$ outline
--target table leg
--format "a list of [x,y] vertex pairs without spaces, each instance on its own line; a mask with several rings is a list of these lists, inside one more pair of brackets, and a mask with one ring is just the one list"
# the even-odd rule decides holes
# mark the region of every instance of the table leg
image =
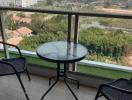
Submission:
[[75,79],[68,77],[65,78],[71,80],[78,82],[77,83],[77,89],[79,89],[79,81]]
[[[77,84],[77,89],[79,89],[79,81],[73,78],[69,77],[66,76],[65,78],[76,82]],[[56,76],[53,76],[49,78],[49,87],[51,85],[51,81],[52,79],[56,79]],[[62,77],[64,76],[59,76]]]
[[43,100],[43,99],[48,93],[55,85],[58,81],[58,78],[53,85],[52,83],[52,85],[44,94],[41,98],[41,100]]
[[[63,74],[59,74],[63,72],[60,71],[60,63],[57,63],[57,74],[55,82],[51,85],[49,89],[45,92],[41,98],[41,100],[45,99],[44,98],[48,93],[48,91],[49,93],[51,89],[56,85],[59,80],[59,77],[63,77],[64,79],[64,81],[66,85],[72,94],[75,98],[77,100],[79,99],[77,97],[70,87],[67,82],[66,79],[70,79],[76,81],[78,85],[78,89],[79,87],[79,81],[74,79],[70,78],[67,77],[67,71],[66,67],[67,67],[65,62],[64,64],[64,69]],[[51,84],[51,79],[55,77],[51,77],[49,80],[49,84]]]
[[75,98],[77,100],[79,99],[77,97],[68,84],[66,80],[67,78],[67,73],[66,66],[67,68],[66,63],[64,63],[64,81],[66,85],[72,94]]
[[72,94],[75,98],[77,100],[79,99],[77,97],[68,84],[66,80],[66,78],[64,78],[64,81],[66,85]]
[[50,87],[43,95],[41,98],[41,100],[45,99],[43,98],[49,93],[47,92],[51,92],[50,91],[57,83],[59,79],[60,66],[60,63],[57,63],[57,75],[56,80]]
[[56,79],[56,77],[54,76],[52,77],[50,77],[49,80],[49,87],[51,85],[51,81],[52,79]]

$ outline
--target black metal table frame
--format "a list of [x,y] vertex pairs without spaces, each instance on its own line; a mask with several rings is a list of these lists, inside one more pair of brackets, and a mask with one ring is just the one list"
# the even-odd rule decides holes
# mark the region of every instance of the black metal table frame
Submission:
[[[66,79],[68,79],[73,80],[77,82],[77,87],[79,90],[79,81],[75,79],[71,78],[67,76],[67,68],[66,68],[68,63],[64,63],[64,67],[63,68],[65,69],[61,69],[60,66],[61,63],[57,63],[57,76],[55,77],[50,77],[49,80],[49,86],[50,84],[51,86],[50,85],[50,88],[45,92],[41,98],[41,100],[45,99],[44,98],[48,93],[48,91],[49,93],[51,89],[56,85],[59,80],[60,77],[63,77],[64,79],[64,81],[66,85],[72,94],[75,98],[77,100],[79,99],[77,97],[68,84]],[[52,80],[52,78],[56,78],[55,82],[53,84],[51,85],[51,78]]]
[[[75,44],[74,42],[58,41],[54,41],[52,42],[46,43],[39,46],[37,50],[37,55],[42,59],[47,61],[56,63],[57,65],[57,75],[55,77],[51,77],[49,79],[49,85],[50,85],[49,89],[45,92],[41,98],[41,100],[43,100],[46,95],[50,92],[52,88],[56,85],[60,78],[61,76],[64,80],[64,82],[76,100],[78,100],[77,96],[75,94],[67,82],[67,79],[73,80],[73,81],[77,82],[77,87],[79,90],[79,81],[75,79],[71,78],[67,76],[67,70],[69,63],[74,63],[79,61],[85,58],[87,54],[87,47],[86,49],[83,45],[79,44]],[[51,82],[51,80],[54,78],[55,78],[55,82],[51,85]],[[59,65],[64,64],[64,66],[62,67]],[[63,52],[63,56],[62,54]],[[65,49],[62,49],[63,48]]]

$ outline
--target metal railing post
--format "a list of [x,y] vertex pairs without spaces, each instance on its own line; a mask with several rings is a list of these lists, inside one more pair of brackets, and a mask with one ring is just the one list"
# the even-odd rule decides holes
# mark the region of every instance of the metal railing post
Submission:
[[[78,43],[78,27],[79,15],[75,15],[75,21],[73,22],[75,22],[74,26],[75,24],[74,29],[74,42],[75,44]],[[74,63],[72,65],[72,71],[76,72],[77,71],[77,67],[76,69],[77,65],[78,64]]]
[[72,22],[72,15],[70,14],[68,14],[68,34],[67,41],[70,42],[71,41],[71,37],[72,33],[71,35],[71,30],[72,24],[71,26]]
[[74,33],[74,43],[78,43],[78,27],[79,15],[75,15],[75,20]]
[[[67,41],[70,42],[71,42],[72,30],[72,15],[70,14],[68,14],[68,30]],[[66,64],[67,68],[67,70],[71,71],[70,70],[70,64]]]
[[[1,30],[1,34],[3,42],[7,42],[7,36],[6,35],[4,22],[5,20],[4,16],[4,12],[2,11],[0,11],[0,25],[1,29],[0,30]],[[9,55],[8,48],[4,43],[3,45],[5,56],[5,58],[9,58]]]

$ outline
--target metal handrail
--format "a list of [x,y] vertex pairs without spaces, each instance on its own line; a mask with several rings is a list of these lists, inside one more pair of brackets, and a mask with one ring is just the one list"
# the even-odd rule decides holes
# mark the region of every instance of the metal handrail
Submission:
[[53,14],[58,14],[73,15],[86,16],[101,17],[116,18],[117,18],[132,19],[132,14],[120,14],[116,13],[116,14],[111,13],[97,12],[90,12],[76,11],[61,10],[52,10],[48,9],[36,8],[31,8],[17,7],[12,7],[4,6],[0,6],[0,10],[7,11],[8,10],[13,11],[17,11],[32,12],[46,13]]

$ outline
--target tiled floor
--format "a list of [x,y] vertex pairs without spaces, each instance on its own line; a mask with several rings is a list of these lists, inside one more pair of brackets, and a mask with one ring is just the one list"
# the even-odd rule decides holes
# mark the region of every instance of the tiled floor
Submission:
[[[12,75],[14,76],[1,76],[0,79],[0,100],[26,100],[26,99],[23,93],[19,83],[16,77],[16,76]],[[40,100],[41,97],[45,91],[49,88],[48,83],[48,79],[46,78],[41,77],[33,75],[30,77],[32,78],[31,82],[29,82],[26,76],[27,75],[22,75],[22,79],[25,86],[30,99],[31,100]],[[66,86],[63,82],[59,82],[49,93],[44,99],[45,100],[75,100],[74,98]],[[92,88],[83,86],[80,86],[80,89],[76,89],[76,85],[72,84],[70,84],[71,87],[79,99],[80,100],[94,100],[94,99],[97,89]]]

